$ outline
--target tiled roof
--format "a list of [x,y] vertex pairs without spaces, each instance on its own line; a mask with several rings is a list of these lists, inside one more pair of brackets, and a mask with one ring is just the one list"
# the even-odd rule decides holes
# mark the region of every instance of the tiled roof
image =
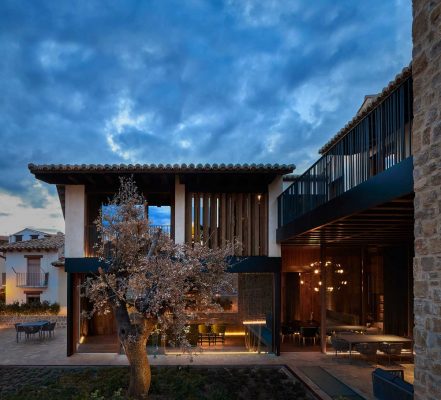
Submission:
[[36,165],[31,163],[27,166],[32,173],[67,173],[78,172],[76,173],[90,172],[101,173],[99,172],[132,173],[147,172],[145,173],[160,172],[194,173],[201,172],[274,172],[282,174],[290,173],[295,169],[295,165],[291,164],[172,164],[80,164],[50,164]]
[[320,155],[326,152],[337,142],[341,139],[368,115],[371,111],[377,107],[396,89],[405,81],[412,75],[411,65],[407,66],[397,75],[396,75],[395,79],[388,84],[388,86],[383,89],[381,93],[378,94],[364,110],[360,112],[349,122],[329,141],[319,150]]
[[65,259],[64,257],[60,257],[58,260],[51,263],[54,267],[64,267],[65,265]]
[[64,234],[60,233],[55,234],[48,237],[40,239],[35,239],[6,244],[0,247],[0,251],[27,251],[50,250],[57,250],[63,247],[64,243]]
[[290,174],[283,176],[283,181],[287,182],[291,182],[297,180],[300,175],[296,174]]

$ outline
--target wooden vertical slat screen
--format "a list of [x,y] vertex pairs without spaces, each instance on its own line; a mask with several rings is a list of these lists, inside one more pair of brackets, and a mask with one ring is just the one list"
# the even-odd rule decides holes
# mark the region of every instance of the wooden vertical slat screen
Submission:
[[192,239],[192,227],[193,217],[192,213],[193,209],[193,198],[192,193],[188,192],[186,193],[185,206],[185,239],[186,243],[191,243]]
[[194,225],[194,242],[200,242],[200,198],[199,194],[195,193],[194,196],[194,215],[193,219]]
[[242,255],[243,251],[243,228],[242,230],[243,224],[242,214],[243,208],[243,197],[241,193],[239,193],[236,197],[236,236],[237,238],[241,238],[241,242],[240,247],[238,250],[238,255]]
[[[204,242],[212,248],[224,245],[237,239],[241,245],[236,254],[246,256],[268,255],[268,197],[266,193],[261,194],[255,193],[194,193],[188,192],[186,199],[186,225],[185,230],[187,243]],[[194,227],[192,233],[192,224]]]
[[252,255],[259,255],[259,244],[260,246],[259,239],[259,206],[257,196],[252,196],[252,219],[253,223],[252,230]]
[[225,246],[226,242],[226,195],[224,192],[220,197],[220,236],[221,240],[220,242],[221,246]]
[[209,244],[209,197],[210,197],[208,193],[204,193],[203,195],[202,193],[203,200],[202,204],[203,210],[202,208],[203,218],[202,224],[203,228],[203,242]]
[[213,248],[217,248],[218,244],[218,231],[217,222],[218,202],[218,198],[217,194],[211,194],[210,201],[210,247]]

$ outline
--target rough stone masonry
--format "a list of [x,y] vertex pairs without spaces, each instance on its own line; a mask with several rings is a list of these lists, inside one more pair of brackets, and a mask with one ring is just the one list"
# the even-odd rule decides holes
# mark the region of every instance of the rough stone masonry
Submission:
[[415,399],[441,399],[441,0],[413,0],[413,57],[412,66],[414,89],[413,151],[414,159],[415,221],[414,300],[415,325],[414,329],[415,349]]

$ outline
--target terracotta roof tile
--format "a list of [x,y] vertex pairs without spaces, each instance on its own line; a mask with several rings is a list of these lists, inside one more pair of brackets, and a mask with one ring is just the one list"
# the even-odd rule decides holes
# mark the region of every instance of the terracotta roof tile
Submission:
[[291,164],[218,164],[153,164],[58,164],[46,164],[36,165],[31,163],[27,166],[32,173],[41,173],[88,172],[124,172],[128,173],[135,172],[165,172],[186,173],[209,172],[274,172],[282,174],[290,173],[295,169],[295,165]]
[[40,239],[35,239],[6,244],[0,247],[0,251],[8,252],[13,251],[22,251],[45,250],[58,250],[64,246],[64,234],[58,232],[58,234],[47,237]]

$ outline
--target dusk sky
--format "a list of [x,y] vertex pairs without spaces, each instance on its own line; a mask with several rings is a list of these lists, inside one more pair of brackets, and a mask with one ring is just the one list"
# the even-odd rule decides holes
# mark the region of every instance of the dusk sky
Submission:
[[295,163],[299,174],[318,158],[317,150],[354,116],[366,94],[378,93],[411,59],[411,0],[279,1],[274,0],[178,1],[2,1],[0,7],[0,235],[10,234],[26,227],[64,231],[64,222],[55,188],[37,181],[28,171],[27,163]]

